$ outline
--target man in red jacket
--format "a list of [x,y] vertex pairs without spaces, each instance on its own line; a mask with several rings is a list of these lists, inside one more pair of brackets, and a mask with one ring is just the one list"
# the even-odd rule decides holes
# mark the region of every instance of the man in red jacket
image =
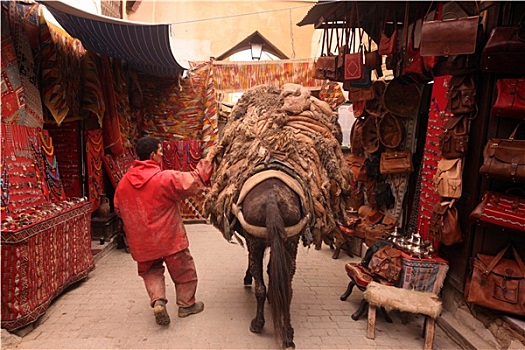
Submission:
[[180,203],[187,197],[201,192],[209,182],[213,168],[212,161],[219,148],[212,148],[205,159],[200,160],[194,171],[186,172],[171,170],[162,171],[160,166],[163,154],[161,139],[145,136],[137,142],[136,149],[139,160],[135,160],[133,165],[119,182],[114,197],[115,210],[123,221],[126,236],[132,258],[137,261],[138,273],[143,279],[157,323],[161,325],[169,324],[170,320],[166,307],[165,277],[164,276],[165,264],[175,286],[179,317],[184,317],[201,312],[204,308],[203,302],[196,302],[195,297],[198,279],[193,258],[189,250],[189,242],[180,213]]

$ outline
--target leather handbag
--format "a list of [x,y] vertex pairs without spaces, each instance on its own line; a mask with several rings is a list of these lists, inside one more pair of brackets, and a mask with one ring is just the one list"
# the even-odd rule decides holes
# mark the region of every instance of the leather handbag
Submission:
[[482,200],[470,214],[470,219],[480,225],[497,226],[495,227],[509,229],[515,231],[525,232],[525,195],[522,190],[520,195],[509,194],[513,191],[520,191],[513,188],[503,193],[489,191],[485,193]]
[[385,109],[396,116],[406,118],[413,116],[418,110],[420,102],[420,92],[416,84],[405,84],[400,76],[390,81],[387,85],[383,94],[383,102]]
[[380,118],[377,126],[378,130],[378,137],[381,144],[387,148],[394,149],[399,147],[404,137],[404,124],[399,121],[397,117],[396,117],[390,113],[387,113]]
[[415,40],[416,24],[420,21],[416,21],[412,26],[407,26],[408,30],[411,28],[403,54],[403,64],[402,75],[409,75],[415,82],[419,82],[424,75],[424,69],[423,60],[420,53],[420,47],[415,47]]
[[402,151],[383,152],[381,153],[380,164],[380,173],[385,175],[388,174],[406,174],[410,173],[414,171],[412,157],[412,152],[409,150],[400,150]]
[[357,53],[349,53],[345,54],[345,61],[344,80],[360,80],[364,78],[364,73],[363,66],[364,68],[363,59],[363,54],[361,46]]
[[364,150],[362,136],[362,130],[365,120],[365,119],[358,117],[354,122],[351,129],[350,136],[350,145],[352,154],[357,155],[364,155]]
[[386,111],[384,107],[382,98],[386,87],[386,83],[382,80],[377,80],[372,83],[371,88],[374,94],[374,97],[365,103],[365,108],[368,113],[373,116],[380,117],[384,115]]
[[441,20],[424,21],[422,26],[421,35],[421,43],[420,52],[421,56],[444,56],[466,54],[473,54],[476,50],[478,28],[480,20],[480,16],[473,16],[460,18],[444,19],[450,13],[446,13]]
[[355,181],[364,182],[369,180],[366,170],[365,162],[367,157],[361,156],[351,154],[345,158],[347,162],[353,175]]
[[362,129],[362,133],[361,136],[364,150],[369,154],[373,154],[380,150],[380,144],[377,132],[377,117],[372,115],[368,115],[365,119]]
[[479,55],[475,53],[468,55],[461,55],[439,56],[431,69],[433,77],[449,75],[455,76],[456,75],[461,75],[473,73],[479,69]]
[[370,100],[374,98],[374,92],[371,87],[365,87],[361,88],[357,87],[350,87],[348,91],[348,101],[353,102],[365,101]]
[[[525,316],[525,266],[517,250],[509,244],[495,256],[487,255],[478,253],[474,259],[471,278],[467,286],[468,290],[465,293],[467,297],[467,302],[475,304],[503,312],[521,316]],[[512,247],[514,259],[507,259],[503,258],[504,254]]]
[[447,94],[448,102],[447,109],[451,111],[455,115],[475,113],[477,112],[476,95],[476,87],[473,74],[466,75],[454,76],[450,79]]
[[383,26],[380,38],[378,51],[380,55],[389,55],[397,53],[397,42],[398,34],[397,21],[396,17],[392,22],[392,26],[387,24],[387,19],[385,18],[383,22]]
[[388,245],[386,245],[375,253],[373,255],[368,265],[369,270],[377,277],[384,279],[389,282],[394,283],[398,281],[401,275],[402,269],[402,263],[403,261],[401,252],[395,248]]
[[460,158],[466,156],[468,149],[470,119],[465,116],[457,116],[451,115],[443,127],[443,134],[438,135],[439,143],[439,147],[444,158],[449,159]]
[[525,74],[525,66],[523,63],[525,60],[525,14],[516,27],[498,27],[493,29],[482,52],[481,59],[481,67],[484,71],[496,73],[521,74]]
[[447,246],[460,243],[463,241],[460,224],[459,224],[457,208],[454,205],[455,200],[450,201],[443,201],[436,204],[433,209],[429,224],[429,235],[440,243]]
[[516,140],[515,136],[518,129],[521,125],[525,125],[525,122],[520,122],[513,131],[508,139],[492,138],[486,143],[483,153],[483,163],[480,169],[480,173],[485,175],[490,178],[509,180],[515,182],[525,182],[525,140]]
[[462,177],[463,165],[462,158],[450,159],[441,158],[437,165],[437,170],[435,175],[433,178],[433,182],[439,195],[446,198],[460,198],[462,193]]
[[512,79],[498,79],[496,83],[497,97],[492,109],[492,115],[500,117],[512,118],[516,119],[525,120],[525,78],[514,78]]

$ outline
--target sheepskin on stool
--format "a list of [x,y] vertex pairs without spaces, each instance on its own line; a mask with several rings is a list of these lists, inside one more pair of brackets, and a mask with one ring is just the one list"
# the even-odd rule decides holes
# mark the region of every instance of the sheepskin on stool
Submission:
[[371,339],[375,338],[376,307],[384,307],[387,311],[396,310],[404,312],[416,313],[425,315],[425,334],[424,349],[428,350],[432,349],[432,344],[434,336],[434,330],[435,320],[440,314],[442,310],[442,304],[441,300],[436,294],[428,292],[423,292],[383,285],[375,282],[370,282],[364,294],[364,298],[369,302],[367,337]]

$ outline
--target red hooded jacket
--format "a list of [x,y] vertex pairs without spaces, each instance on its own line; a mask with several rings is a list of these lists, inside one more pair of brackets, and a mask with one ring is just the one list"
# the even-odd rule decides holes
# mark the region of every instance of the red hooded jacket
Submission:
[[198,193],[203,190],[210,179],[213,167],[210,161],[202,158],[194,171],[186,172],[171,170],[162,171],[159,164],[152,160],[139,161],[135,160],[133,165],[120,181],[117,187],[114,198],[115,211],[122,218],[127,241],[133,259],[139,262],[155,260],[175,253],[188,248],[189,244],[187,236],[180,213],[180,204],[187,197]]

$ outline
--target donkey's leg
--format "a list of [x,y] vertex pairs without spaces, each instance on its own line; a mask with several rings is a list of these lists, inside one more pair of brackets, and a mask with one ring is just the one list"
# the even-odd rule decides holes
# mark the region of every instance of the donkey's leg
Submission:
[[250,330],[255,333],[260,333],[265,325],[264,310],[264,305],[266,297],[266,288],[263,277],[263,259],[266,246],[265,241],[257,239],[246,234],[247,240],[246,238],[249,252],[249,270],[255,282],[255,293],[257,305],[256,317],[251,322]]
[[283,344],[285,348],[290,349],[296,348],[293,340],[294,338],[294,330],[291,324],[290,309],[293,292],[292,283],[293,279],[296,269],[296,258],[298,249],[298,245],[300,236],[297,236],[290,238],[285,242],[285,246],[288,253],[287,256],[287,262],[290,267],[290,279],[288,283],[290,284],[290,292],[289,299],[287,305],[287,312],[284,313],[285,317],[284,322],[286,331],[284,335]]

